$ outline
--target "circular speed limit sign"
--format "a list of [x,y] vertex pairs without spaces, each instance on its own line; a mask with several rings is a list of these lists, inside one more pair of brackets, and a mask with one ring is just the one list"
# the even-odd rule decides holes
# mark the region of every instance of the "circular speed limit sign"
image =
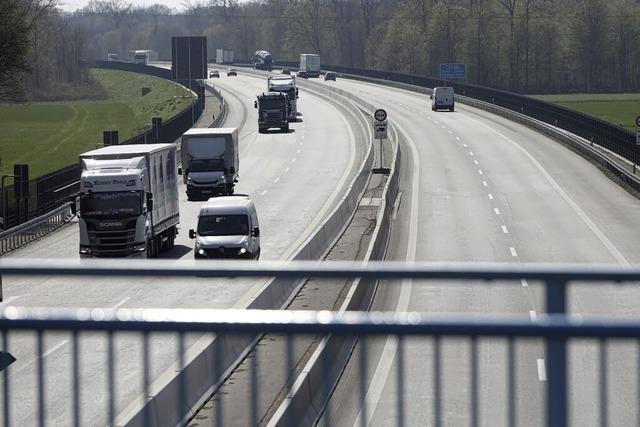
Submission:
[[[637,127],[640,127],[640,117],[639,115],[636,119],[635,124],[636,122]],[[379,109],[378,111],[380,111]]]
[[379,122],[382,122],[386,120],[387,116],[387,114],[385,110],[383,109],[377,109],[374,114],[374,118]]

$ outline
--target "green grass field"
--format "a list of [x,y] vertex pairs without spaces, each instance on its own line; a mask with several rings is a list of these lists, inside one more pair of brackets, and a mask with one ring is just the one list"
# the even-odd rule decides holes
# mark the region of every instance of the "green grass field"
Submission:
[[[108,100],[92,101],[39,102],[16,105],[0,104],[0,174],[12,173],[14,163],[26,163],[30,165],[29,175],[33,178],[76,162],[79,154],[91,149],[102,143],[102,131],[107,130],[118,130],[120,142],[141,132],[145,125],[151,122],[151,117],[162,117],[164,121],[186,108],[193,98],[190,92],[167,80],[135,73],[111,70],[93,69],[90,74],[103,85],[109,96]],[[141,87],[151,87],[151,92],[141,97]]]
[[634,131],[636,130],[635,119],[640,113],[640,94],[634,93],[632,94],[582,94],[560,95],[550,95],[536,96],[536,98],[555,103],[565,107],[591,115]]

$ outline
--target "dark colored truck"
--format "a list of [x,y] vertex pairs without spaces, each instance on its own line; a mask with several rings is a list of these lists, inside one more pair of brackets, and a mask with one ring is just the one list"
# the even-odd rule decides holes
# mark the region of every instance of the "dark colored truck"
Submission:
[[287,93],[277,92],[265,92],[258,96],[253,106],[258,110],[258,123],[259,133],[264,133],[270,128],[278,127],[284,132],[289,132],[289,123],[288,119],[289,113],[289,105]]

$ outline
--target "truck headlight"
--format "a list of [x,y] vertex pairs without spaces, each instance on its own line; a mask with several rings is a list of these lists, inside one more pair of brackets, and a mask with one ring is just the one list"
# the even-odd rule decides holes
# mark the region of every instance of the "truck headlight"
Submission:
[[138,244],[134,244],[133,251],[136,252],[144,252],[146,249],[146,243],[140,243]]
[[89,255],[91,254],[91,250],[90,246],[80,245],[79,248],[79,253],[85,255]]
[[201,255],[205,255],[205,250],[203,248],[199,248],[201,249],[198,249],[198,254]]

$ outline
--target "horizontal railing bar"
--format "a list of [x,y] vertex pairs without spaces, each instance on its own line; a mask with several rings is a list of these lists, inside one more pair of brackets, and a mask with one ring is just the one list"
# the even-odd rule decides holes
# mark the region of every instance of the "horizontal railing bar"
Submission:
[[640,266],[565,264],[459,263],[345,262],[293,261],[288,262],[272,261],[259,262],[237,261],[174,261],[169,263],[165,260],[100,259],[64,260],[7,258],[0,260],[0,274],[85,276],[89,275],[112,276],[189,277],[199,276],[212,277],[281,277],[296,278],[313,277],[322,278],[437,279],[450,281],[459,280],[505,281],[526,279],[531,280],[567,282],[574,281],[596,282],[609,281],[613,282],[640,281]]
[[55,209],[38,217],[32,219],[27,222],[21,224],[6,230],[0,232],[0,239],[8,238],[18,234],[35,226],[39,226],[53,217],[59,214],[70,207],[72,203],[68,202]]
[[483,316],[479,315],[448,314],[436,315],[421,313],[368,312],[290,311],[271,310],[201,309],[70,309],[9,307],[0,310],[0,330],[99,331],[144,332],[203,332],[308,334],[385,335],[478,336],[531,337],[640,338],[640,320],[624,319],[596,316],[546,315],[540,314],[534,322],[528,316],[502,315]]

